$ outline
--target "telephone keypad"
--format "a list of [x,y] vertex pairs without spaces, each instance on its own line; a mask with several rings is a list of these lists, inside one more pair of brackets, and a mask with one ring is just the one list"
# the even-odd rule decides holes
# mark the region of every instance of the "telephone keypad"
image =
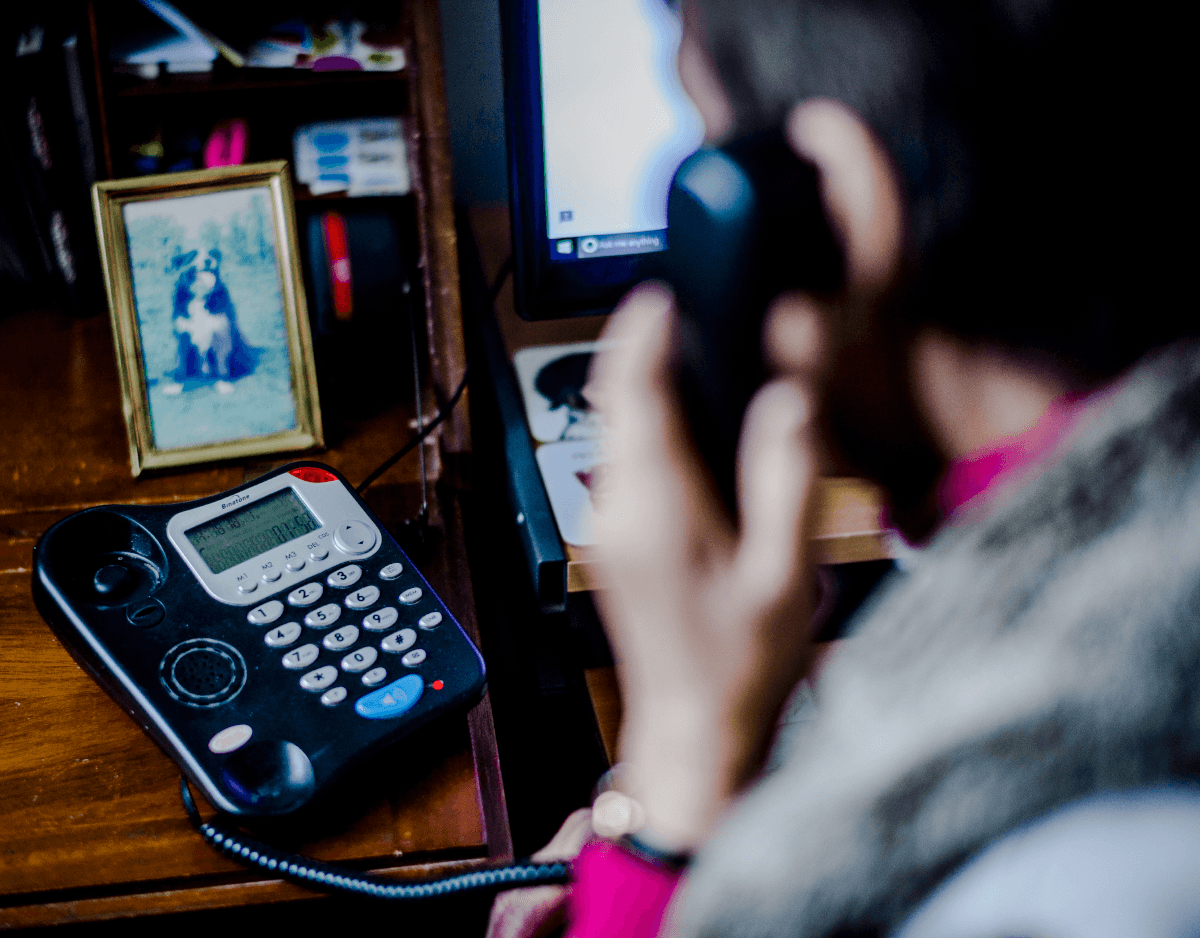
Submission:
[[372,646],[365,646],[343,657],[341,664],[342,669],[351,673],[357,673],[365,671],[372,667],[377,659],[377,650]]
[[371,613],[363,619],[363,627],[370,631],[385,631],[398,621],[399,613],[394,607],[388,606]]
[[359,629],[353,625],[346,625],[326,635],[322,643],[324,647],[332,651],[340,651],[353,646],[359,637]]
[[300,680],[300,685],[304,690],[315,692],[323,690],[336,681],[338,677],[337,669],[331,666],[323,666],[307,673]]
[[372,585],[361,588],[347,596],[345,600],[345,604],[347,608],[355,610],[361,610],[369,608],[377,602],[380,595],[380,591],[378,587]]
[[382,650],[389,653],[403,653],[415,644],[417,637],[416,632],[408,627],[400,630],[385,638],[381,644]]
[[270,600],[251,610],[247,615],[247,619],[251,624],[264,625],[272,623],[282,616],[284,609],[283,603],[277,600]]
[[276,648],[282,648],[290,646],[301,636],[302,629],[299,623],[289,622],[281,625],[267,633],[264,640],[269,647]]
[[341,607],[335,603],[329,603],[309,613],[304,620],[305,625],[315,629],[322,629],[331,627],[338,619],[341,613]]
[[331,588],[347,589],[357,583],[362,574],[362,568],[356,564],[350,564],[334,571],[327,576],[326,582]]
[[308,583],[294,589],[287,595],[287,601],[290,605],[304,607],[315,604],[323,594],[323,588],[320,583]]
[[[392,632],[374,645],[366,645],[342,656],[338,663],[314,667],[323,649],[339,653],[353,647],[362,634],[358,625],[347,624],[325,634],[319,644],[309,643],[289,651],[282,659],[283,666],[295,671],[310,668],[298,682],[304,690],[321,694],[320,703],[331,709],[349,698],[347,687],[333,685],[342,671],[358,675],[365,688],[380,688],[388,679],[388,669],[377,665],[379,651],[402,656],[400,663],[408,668],[417,668],[428,660],[428,651],[415,647],[420,631],[433,631],[444,621],[441,611],[431,611],[420,615],[415,624]],[[305,616],[304,625],[317,631],[331,628],[340,618],[343,607],[356,611],[372,609],[382,598],[380,586],[366,585],[349,592],[341,603],[330,602],[312,610]],[[368,613],[360,625],[366,632],[386,632],[397,624],[401,615],[395,606],[384,606]],[[304,630],[298,622],[287,622],[271,630],[263,639],[270,648],[286,648],[298,641]],[[357,564],[349,564],[330,573],[325,580],[329,587],[350,590],[364,577],[363,568]],[[321,582],[310,582],[292,590],[285,599],[293,606],[312,606],[326,594]],[[283,603],[273,600],[258,607],[249,614],[250,621],[275,621],[283,611]],[[392,600],[411,607],[425,598],[422,587],[413,586],[401,590]],[[401,577],[404,572],[403,564],[392,562],[381,568],[375,576],[385,584]],[[317,552],[329,553],[323,548],[312,553],[315,561]]]
[[307,667],[316,661],[320,653],[318,646],[312,643],[308,643],[285,654],[281,660],[284,667],[290,670],[299,670]]

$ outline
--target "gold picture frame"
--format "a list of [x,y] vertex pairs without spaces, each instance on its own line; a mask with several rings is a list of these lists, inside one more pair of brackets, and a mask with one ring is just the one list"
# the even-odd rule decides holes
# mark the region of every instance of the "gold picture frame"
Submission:
[[285,161],[278,161],[101,182],[93,186],[93,205],[115,346],[133,472],[316,448],[324,445],[314,358],[301,274],[293,199]]

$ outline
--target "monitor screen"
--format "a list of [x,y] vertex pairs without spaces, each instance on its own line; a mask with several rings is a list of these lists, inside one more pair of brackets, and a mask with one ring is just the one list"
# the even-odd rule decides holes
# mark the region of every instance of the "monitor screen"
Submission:
[[653,273],[652,257],[666,248],[667,196],[676,168],[703,143],[704,123],[682,87],[675,65],[682,31],[678,15],[665,0],[518,0],[503,4],[505,80],[517,308],[528,319],[607,311],[631,285]]
[[561,262],[662,251],[666,246],[666,198],[675,169],[703,140],[703,122],[681,85],[675,63],[680,41],[680,20],[663,0],[538,0],[546,219],[550,260]]

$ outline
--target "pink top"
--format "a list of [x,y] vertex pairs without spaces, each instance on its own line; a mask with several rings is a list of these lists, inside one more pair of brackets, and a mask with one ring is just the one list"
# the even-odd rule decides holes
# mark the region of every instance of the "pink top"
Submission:
[[574,864],[575,883],[569,901],[569,924],[566,938],[656,938],[665,913],[681,875],[635,855],[611,841],[598,840],[586,843]]
[[[655,938],[682,874],[672,872],[637,856],[608,841],[592,841],[584,847],[575,863],[575,880],[569,903],[569,926],[565,938]],[[947,518],[969,503],[979,504],[985,495],[993,497],[1004,484],[1018,477],[1058,446],[1078,425],[1086,408],[1097,396],[1066,396],[1055,401],[1032,428],[953,462],[939,488],[938,503],[942,518]]]
[[962,457],[951,464],[939,487],[937,497],[940,516],[947,519],[966,504],[983,502],[982,496],[992,497],[1006,483],[1022,474],[1057,447],[1077,426],[1084,412],[1098,395],[1068,395],[1052,402],[1043,415],[1030,429],[997,442],[992,446]]

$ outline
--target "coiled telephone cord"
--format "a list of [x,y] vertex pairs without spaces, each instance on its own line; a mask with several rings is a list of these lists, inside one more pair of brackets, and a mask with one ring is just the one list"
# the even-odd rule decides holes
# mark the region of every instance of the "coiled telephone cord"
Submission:
[[415,883],[399,884],[385,877],[354,871],[307,857],[280,851],[247,836],[233,825],[225,822],[225,815],[219,814],[211,821],[204,821],[200,815],[185,778],[181,776],[181,797],[191,823],[210,845],[225,855],[248,866],[270,872],[304,886],[330,892],[342,892],[388,900],[417,900],[468,892],[497,891],[536,885],[561,884],[569,881],[572,866],[567,862],[544,863],[528,860],[502,866],[430,879]]

